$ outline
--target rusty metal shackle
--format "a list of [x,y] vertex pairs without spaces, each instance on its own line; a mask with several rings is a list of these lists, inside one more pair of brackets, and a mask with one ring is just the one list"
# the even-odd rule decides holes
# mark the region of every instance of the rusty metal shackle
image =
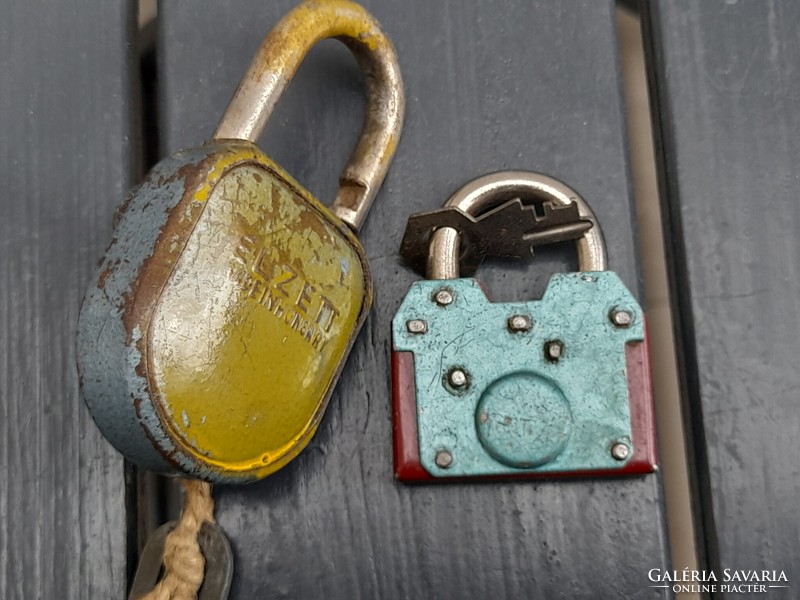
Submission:
[[257,142],[279,98],[286,88],[311,47],[321,40],[335,38],[344,43],[354,55],[360,68],[366,75],[368,102],[366,118],[359,140],[340,178],[340,188],[330,210],[355,231],[359,230],[384,178],[398,142],[403,122],[405,102],[401,75],[395,49],[377,21],[362,7],[347,0],[306,0],[284,16],[264,40],[219,124],[213,139],[242,139]]

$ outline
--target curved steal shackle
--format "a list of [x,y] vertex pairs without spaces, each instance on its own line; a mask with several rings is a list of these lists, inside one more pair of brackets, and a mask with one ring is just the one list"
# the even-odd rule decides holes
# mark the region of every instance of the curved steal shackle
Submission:
[[262,43],[253,61],[221,120],[213,139],[244,139],[256,143],[279,98],[286,88],[311,47],[321,40],[334,37],[344,43],[352,52],[366,77],[368,101],[367,113],[360,138],[340,178],[340,189],[330,210],[357,233],[384,178],[400,137],[404,113],[404,91],[397,56],[393,46],[377,21],[362,7],[347,0],[306,0],[283,17]]
[[[480,177],[466,184],[452,195],[445,204],[445,207],[456,207],[473,216],[477,216],[483,212],[513,198],[521,197],[525,199],[532,197],[540,201],[554,201],[562,205],[568,205],[572,202],[576,203],[580,216],[592,223],[592,227],[577,241],[579,271],[603,271],[607,269],[607,257],[603,235],[593,212],[584,199],[569,186],[551,177],[539,173],[522,171],[503,171]],[[455,279],[460,277],[460,233],[451,227],[442,227],[435,230],[431,236],[427,267],[427,279]]]

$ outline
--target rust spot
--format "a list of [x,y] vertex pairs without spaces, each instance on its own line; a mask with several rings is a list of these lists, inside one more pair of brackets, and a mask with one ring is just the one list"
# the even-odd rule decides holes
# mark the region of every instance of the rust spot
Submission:
[[358,182],[348,181],[342,180],[340,190],[337,199],[340,205],[348,209],[356,210],[363,201],[366,194],[366,190],[363,185]]
[[[277,28],[271,31],[263,44],[251,67],[255,67],[258,80],[262,77],[264,73],[276,70],[276,64],[282,66],[286,58],[283,54],[278,52],[279,49],[292,48],[292,36]],[[279,54],[278,58],[284,60],[276,60],[276,54]]]
[[114,214],[112,223],[115,231],[120,221],[129,208],[131,201],[138,191],[139,193],[140,187],[137,187],[127,195],[123,202],[117,209]]
[[[192,163],[186,164],[179,168],[171,180],[176,180],[183,179],[185,188],[184,195],[180,202],[176,205],[176,209],[182,206],[189,196],[190,200],[196,191],[208,182],[209,173],[213,171],[217,164],[224,155],[240,149],[231,143],[210,143],[205,146],[208,151],[207,156],[196,163]],[[224,174],[220,172],[219,181],[221,181]],[[246,141],[242,145],[249,145]],[[230,165],[230,169],[237,165]]]
[[[202,206],[192,202],[197,187],[203,184],[224,148],[222,145],[209,149],[209,154],[198,162],[184,164],[171,175],[159,177],[152,182],[157,187],[162,187],[170,183],[184,179],[184,188],[182,197],[170,210],[162,226],[150,256],[144,260],[135,278],[130,284],[131,291],[124,296],[122,320],[127,336],[127,343],[131,344],[133,332],[138,324],[142,336],[137,345],[142,356],[146,356],[146,339],[150,316],[163,288],[177,260],[184,249],[185,243],[202,211]],[[188,204],[190,219],[171,218],[171,216],[184,214]],[[178,240],[178,244],[172,244],[171,240]]]
[[171,465],[180,471],[184,470],[181,466],[177,458],[177,451],[173,449],[171,452],[163,452],[161,446],[158,442],[153,434],[144,423],[142,419],[141,407],[142,403],[141,398],[137,398],[132,402],[136,410],[136,416],[139,417],[139,424],[141,426],[145,436],[150,442],[159,454]]
[[105,288],[105,282],[107,278],[114,270],[113,265],[101,272],[98,278],[97,287],[102,290],[106,289]]
[[155,437],[144,422],[141,410],[142,398],[134,398],[133,403],[136,415],[143,432],[152,445],[164,459],[178,470],[182,470],[179,462],[176,457],[176,451],[174,450],[168,453],[162,452],[161,446]]

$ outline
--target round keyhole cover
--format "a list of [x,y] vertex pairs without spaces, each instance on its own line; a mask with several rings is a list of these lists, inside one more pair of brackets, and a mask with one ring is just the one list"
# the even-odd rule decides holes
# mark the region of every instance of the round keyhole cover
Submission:
[[549,378],[533,371],[520,371],[502,376],[490,384],[482,395],[476,410],[476,425],[478,436],[483,447],[495,460],[515,468],[534,468],[552,462],[562,453],[568,442],[573,428],[573,419],[568,400],[557,384]]

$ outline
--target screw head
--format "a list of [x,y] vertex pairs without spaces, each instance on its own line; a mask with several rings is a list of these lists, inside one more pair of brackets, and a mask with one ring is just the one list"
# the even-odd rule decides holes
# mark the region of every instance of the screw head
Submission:
[[629,310],[613,309],[609,314],[609,318],[614,325],[619,328],[626,328],[631,326],[633,322],[633,315]]
[[532,319],[527,315],[514,315],[509,317],[507,323],[508,329],[513,333],[530,331],[532,324]]
[[545,357],[548,361],[553,362],[557,362],[563,357],[564,351],[564,344],[559,340],[552,340],[545,343]]
[[408,332],[412,334],[422,334],[427,333],[427,322],[423,320],[409,320],[406,324]]
[[436,452],[435,462],[438,467],[443,469],[447,469],[452,465],[453,459],[452,455],[449,450],[443,449]]
[[462,369],[458,368],[454,368],[449,371],[448,376],[448,381],[450,385],[454,388],[461,388],[467,385],[468,379],[466,372]]
[[451,304],[454,300],[454,295],[452,291],[447,288],[443,288],[435,292],[434,297],[434,301],[440,306],[446,306]]
[[611,454],[613,458],[619,461],[624,461],[629,457],[630,453],[630,449],[628,445],[624,443],[618,442],[613,445],[611,449]]

